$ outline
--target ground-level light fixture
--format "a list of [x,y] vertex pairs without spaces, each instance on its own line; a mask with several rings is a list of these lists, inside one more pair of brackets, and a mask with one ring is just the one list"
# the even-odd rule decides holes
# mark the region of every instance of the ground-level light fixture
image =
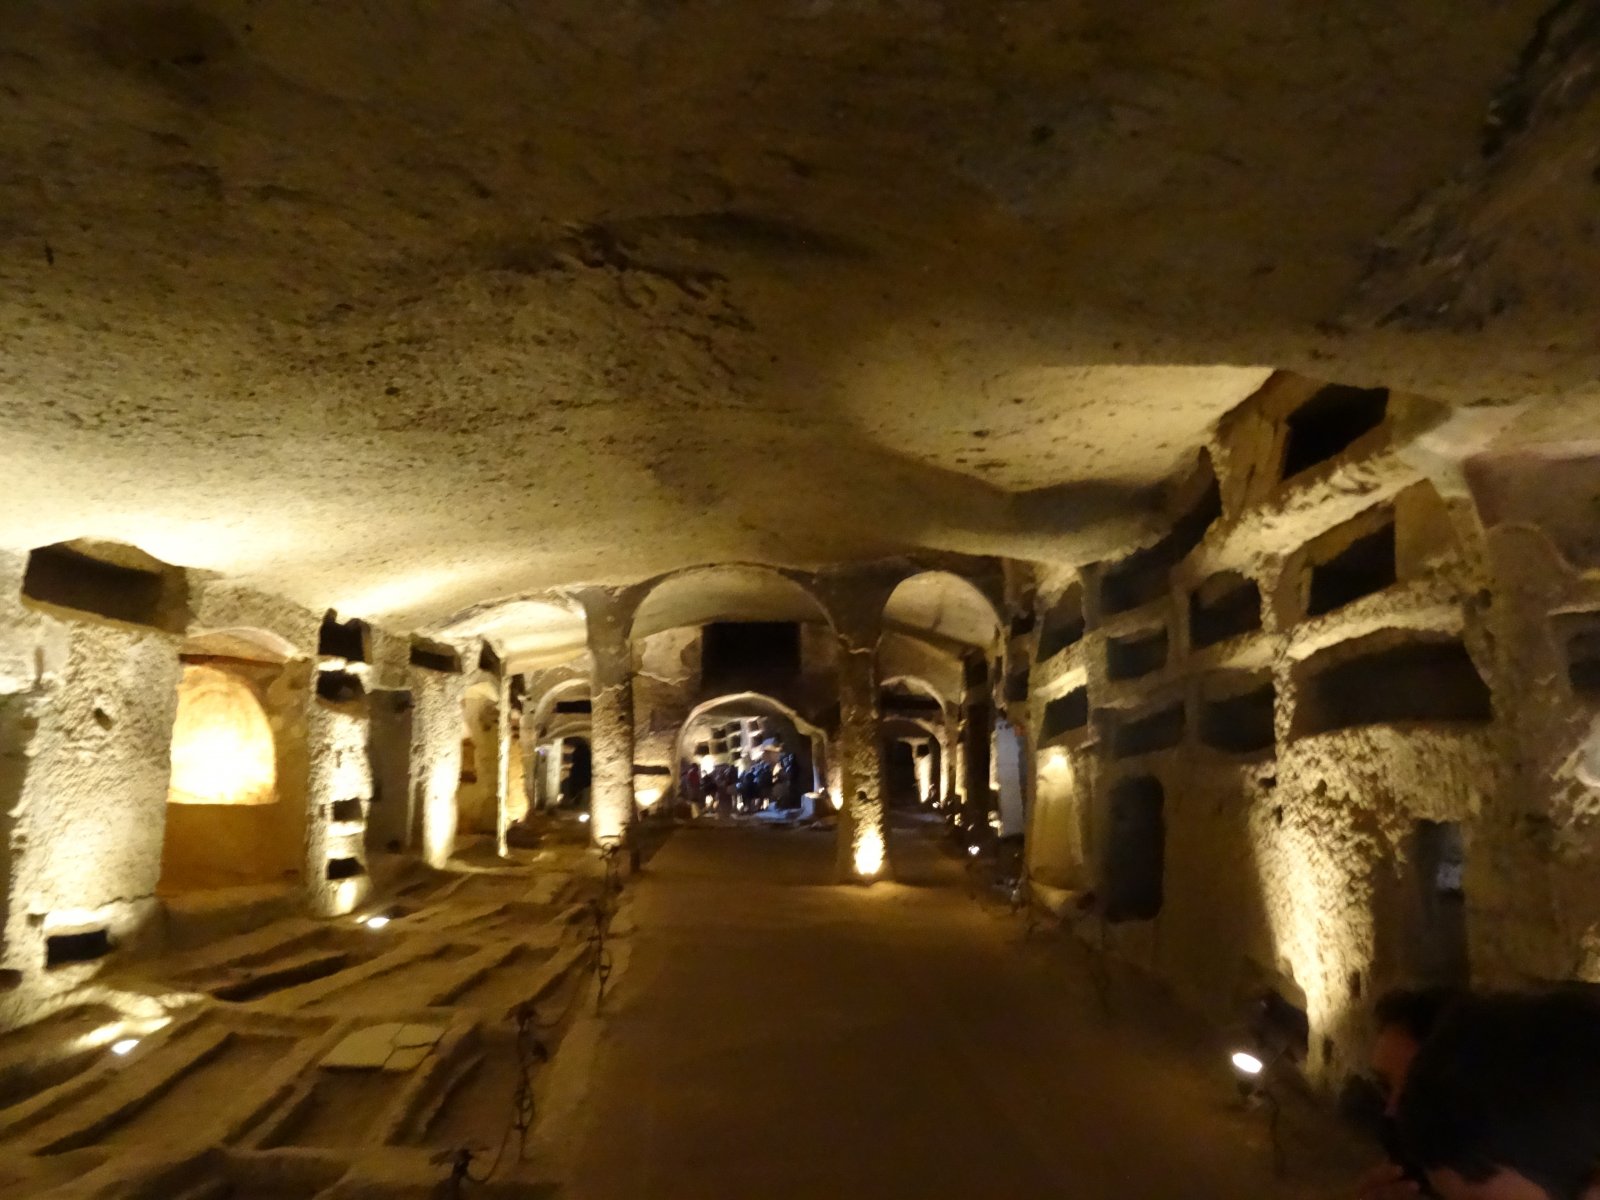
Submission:
[[118,1056],[125,1056],[132,1052],[140,1043],[140,1039],[130,1037],[121,1039],[113,1043],[110,1047],[111,1052]]
[[877,827],[869,827],[860,832],[854,845],[853,862],[856,876],[863,881],[873,879],[882,871],[885,861],[886,849],[882,832]]
[[580,823],[587,824],[590,820],[590,814],[587,812],[582,812],[578,814],[578,820]]
[[636,801],[640,808],[649,809],[661,799],[663,792],[661,788],[647,788],[636,793]]
[[981,851],[981,846],[975,843],[968,845],[967,850],[969,856],[975,857],[979,855]]
[[1230,1057],[1230,1061],[1236,1073],[1244,1080],[1252,1080],[1261,1075],[1265,1069],[1265,1063],[1254,1054],[1246,1050],[1235,1050]]
[[361,923],[370,929],[375,930],[382,929],[390,923],[391,918],[385,915],[379,914],[364,918]]

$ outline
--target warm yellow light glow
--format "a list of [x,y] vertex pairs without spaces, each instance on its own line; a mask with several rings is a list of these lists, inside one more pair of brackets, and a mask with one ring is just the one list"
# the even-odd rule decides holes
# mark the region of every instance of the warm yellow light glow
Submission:
[[640,808],[649,809],[661,799],[663,793],[661,788],[648,788],[636,792],[636,801]]
[[1259,1075],[1264,1069],[1264,1064],[1257,1056],[1244,1051],[1237,1051],[1231,1057],[1232,1064],[1241,1074],[1252,1076]]
[[128,1054],[140,1044],[137,1038],[126,1038],[114,1042],[110,1048],[112,1053],[119,1056],[124,1056]]
[[272,732],[266,715],[250,686],[235,676],[208,666],[186,665],[182,676],[171,750],[170,803],[200,805],[264,805],[276,802],[276,757]]
[[578,822],[586,824],[591,820],[590,815],[587,811],[578,813]]
[[864,878],[870,878],[877,875],[884,865],[885,849],[882,833],[875,828],[868,828],[861,833],[856,843],[854,851],[854,864],[857,875]]
[[714,757],[707,755],[700,758],[700,765],[702,772],[707,773],[711,772],[717,764]]
[[831,790],[827,794],[831,806],[837,811],[842,811],[844,806],[842,797],[839,792]]
[[383,915],[374,915],[364,919],[363,923],[368,928],[374,930],[382,929],[390,923],[390,918]]

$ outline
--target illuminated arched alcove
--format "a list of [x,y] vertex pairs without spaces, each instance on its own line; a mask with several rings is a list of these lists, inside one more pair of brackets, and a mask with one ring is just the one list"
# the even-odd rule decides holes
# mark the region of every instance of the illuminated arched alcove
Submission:
[[284,663],[273,646],[257,644],[232,632],[193,639],[185,646],[171,749],[171,768],[159,891],[169,897],[192,891],[296,882],[301,876],[305,825],[306,752],[303,713],[309,678],[304,663]]
[[173,731],[169,804],[210,805],[267,805],[277,802],[275,745],[268,717],[251,684],[240,676],[211,666],[186,664],[180,684],[177,714]]

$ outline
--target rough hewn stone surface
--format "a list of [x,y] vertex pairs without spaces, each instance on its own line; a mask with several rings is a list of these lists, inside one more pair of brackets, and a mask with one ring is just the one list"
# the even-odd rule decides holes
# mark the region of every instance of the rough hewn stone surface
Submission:
[[[33,1],[11,5],[1,37],[0,234],[0,460],[10,491],[0,543],[17,549],[90,534],[117,539],[299,601],[407,625],[554,582],[632,580],[679,564],[747,559],[808,563],[927,547],[1038,557],[1097,557],[1137,528],[1145,494],[1272,365],[1459,400],[1560,394],[1593,378],[1592,348],[1572,327],[1595,272],[1537,231],[1546,205],[1588,199],[1585,116],[1543,103],[1484,166],[1482,133],[1546,2],[1307,7],[1251,0],[1114,11],[1088,4],[836,2],[412,5],[405,9],[222,0],[110,9]],[[1469,337],[1454,316],[1391,327],[1344,318],[1401,214],[1447,183],[1466,193],[1417,245],[1464,244],[1447,268],[1475,300]],[[1494,197],[1520,187],[1516,238],[1496,241]],[[1403,253],[1380,263],[1403,295],[1420,286]],[[1549,189],[1532,163],[1573,160]],[[1542,96],[1545,66],[1519,84]]]

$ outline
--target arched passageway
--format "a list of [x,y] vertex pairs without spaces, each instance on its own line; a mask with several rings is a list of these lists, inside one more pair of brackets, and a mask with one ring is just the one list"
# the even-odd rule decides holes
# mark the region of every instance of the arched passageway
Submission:
[[748,815],[764,812],[791,814],[813,809],[822,787],[820,776],[825,760],[824,734],[792,709],[771,697],[748,692],[722,696],[698,705],[684,722],[677,740],[677,795],[680,806],[695,814]]

